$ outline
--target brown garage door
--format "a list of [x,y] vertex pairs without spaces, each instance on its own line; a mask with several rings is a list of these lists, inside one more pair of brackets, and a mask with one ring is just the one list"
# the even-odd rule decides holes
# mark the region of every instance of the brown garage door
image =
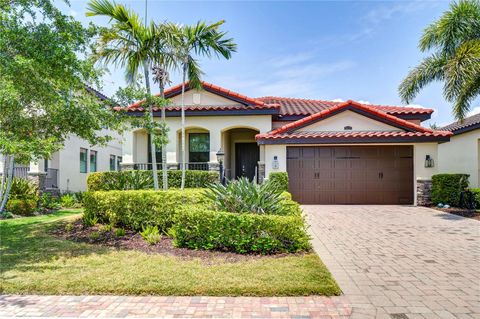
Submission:
[[343,146],[341,147],[287,147],[287,170],[289,174],[289,188],[295,200],[305,204],[413,204],[413,146]]

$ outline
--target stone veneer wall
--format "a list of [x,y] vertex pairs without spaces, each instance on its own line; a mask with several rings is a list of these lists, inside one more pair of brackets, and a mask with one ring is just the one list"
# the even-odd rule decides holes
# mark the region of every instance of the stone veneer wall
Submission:
[[416,191],[417,195],[417,206],[431,206],[432,204],[431,195],[432,185],[432,181],[430,180],[422,179],[418,179],[417,182],[417,187]]

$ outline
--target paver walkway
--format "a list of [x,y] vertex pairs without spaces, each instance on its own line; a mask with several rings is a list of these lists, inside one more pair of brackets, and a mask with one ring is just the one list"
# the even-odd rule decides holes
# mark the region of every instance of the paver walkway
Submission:
[[244,297],[135,297],[109,296],[0,296],[0,317],[11,317],[15,316],[30,317],[103,317],[115,318],[126,317],[190,318],[289,318],[298,319],[321,318],[349,318],[351,310],[344,297],[272,297],[266,298]]
[[386,318],[390,319],[437,318],[480,318],[480,222],[426,208],[395,206],[303,206],[311,225],[314,247],[339,284],[352,306],[352,318]]

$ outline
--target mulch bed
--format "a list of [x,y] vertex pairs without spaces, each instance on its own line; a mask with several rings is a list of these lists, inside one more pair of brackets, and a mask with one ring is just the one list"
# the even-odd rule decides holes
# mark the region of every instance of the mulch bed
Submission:
[[467,218],[475,219],[480,221],[480,212],[475,210],[471,210],[463,208],[458,208],[454,207],[446,208],[432,207],[435,209],[443,212],[452,214],[460,216]]
[[[73,228],[68,232],[65,228],[66,224],[61,224],[61,226],[50,231],[55,237],[73,241],[110,247],[123,250],[131,250],[143,252],[150,254],[159,254],[169,256],[174,256],[186,259],[200,259],[205,262],[212,263],[219,259],[225,262],[236,262],[266,258],[279,258],[289,256],[296,256],[303,255],[306,253],[266,255],[241,254],[219,251],[195,250],[184,248],[177,248],[173,246],[173,239],[164,235],[159,243],[151,245],[146,242],[139,233],[130,230],[126,230],[125,236],[116,236],[113,230],[107,232],[101,231],[101,226],[97,225],[86,229],[80,219],[72,223]],[[96,238],[92,238],[91,234],[96,232],[100,235]]]

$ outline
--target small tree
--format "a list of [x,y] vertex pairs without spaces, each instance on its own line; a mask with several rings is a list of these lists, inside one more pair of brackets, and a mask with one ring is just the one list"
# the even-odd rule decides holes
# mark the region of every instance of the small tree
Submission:
[[91,61],[79,57],[88,55],[92,37],[97,33],[97,28],[93,26],[86,28],[72,18],[61,13],[50,0],[34,1],[12,0],[0,3],[0,151],[3,156],[4,170],[0,184],[0,212],[3,211],[8,200],[15,162],[27,162],[49,157],[63,146],[64,141],[72,134],[87,140],[93,145],[106,143],[112,137],[106,136],[99,136],[98,132],[105,128],[120,129],[120,114],[111,112],[110,106],[100,100],[94,91],[88,88],[84,83],[98,83],[98,73]]

